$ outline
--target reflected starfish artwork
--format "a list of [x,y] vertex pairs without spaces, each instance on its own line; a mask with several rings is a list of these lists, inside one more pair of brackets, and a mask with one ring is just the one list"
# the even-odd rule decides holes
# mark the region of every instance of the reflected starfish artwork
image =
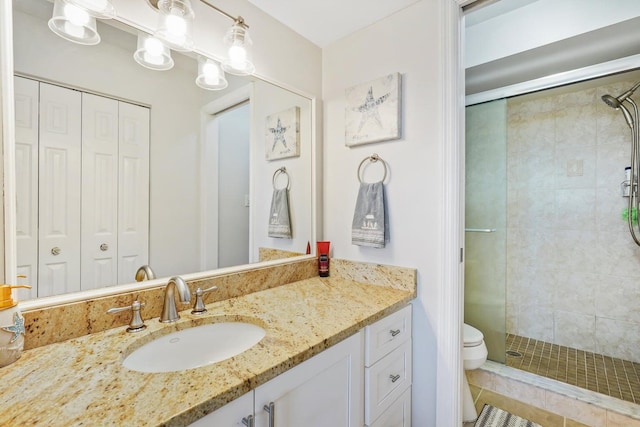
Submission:
[[401,81],[399,73],[394,73],[366,83],[352,87],[346,90],[345,127],[345,144],[349,146],[396,139],[401,138]]
[[300,109],[296,106],[280,112],[266,116],[265,139],[266,159],[271,160],[299,156],[300,144],[300,132],[299,125]]
[[277,118],[277,124],[275,128],[267,128],[273,135],[273,145],[271,150],[274,151],[278,142],[281,142],[284,147],[287,148],[286,136],[286,132],[289,126],[282,126],[280,117]]

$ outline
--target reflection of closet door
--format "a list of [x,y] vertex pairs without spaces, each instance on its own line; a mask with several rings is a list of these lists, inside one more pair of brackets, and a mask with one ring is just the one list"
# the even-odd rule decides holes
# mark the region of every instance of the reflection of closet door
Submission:
[[116,284],[117,280],[117,203],[118,161],[118,101],[103,97],[82,93],[82,223],[81,290],[93,289]]
[[80,226],[81,132],[81,92],[41,83],[40,88],[39,201],[39,297],[76,291],[80,290]]
[[118,201],[118,271],[119,283],[129,283],[134,280],[135,272],[141,265],[148,264],[149,248],[148,242],[149,236],[149,109],[131,104],[120,102],[119,184]]
[[38,112],[39,82],[19,77],[15,77],[14,81],[15,93],[15,123],[16,186],[16,197],[17,217],[16,221],[17,241],[17,273],[27,277],[25,283],[31,284],[32,290],[22,292],[19,299],[30,299],[37,296],[38,274],[38,201]]

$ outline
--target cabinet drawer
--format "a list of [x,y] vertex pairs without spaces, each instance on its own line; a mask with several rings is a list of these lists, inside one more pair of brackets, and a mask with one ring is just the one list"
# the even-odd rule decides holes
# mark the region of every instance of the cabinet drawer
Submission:
[[370,425],[411,385],[412,366],[411,347],[411,340],[407,340],[402,345],[369,368],[365,368],[365,424]]
[[370,427],[411,427],[411,387],[409,387],[381,416],[370,425]]
[[392,314],[365,328],[365,366],[370,367],[377,361],[392,351],[411,337],[411,305],[408,306]]

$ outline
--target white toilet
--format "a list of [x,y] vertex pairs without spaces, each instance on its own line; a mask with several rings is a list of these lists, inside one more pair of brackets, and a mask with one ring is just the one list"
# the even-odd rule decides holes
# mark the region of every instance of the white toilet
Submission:
[[[475,328],[465,323],[463,326],[463,340],[464,344],[462,352],[463,366],[463,370],[471,370],[479,368],[487,359],[488,352],[482,332]],[[478,416],[477,412],[475,408],[471,394],[469,385],[464,371],[463,372],[463,421],[467,422],[476,420]]]

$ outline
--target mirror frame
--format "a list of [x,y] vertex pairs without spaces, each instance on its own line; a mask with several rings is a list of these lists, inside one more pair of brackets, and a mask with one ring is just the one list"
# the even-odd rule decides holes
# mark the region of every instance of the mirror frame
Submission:
[[[1,1],[0,7],[0,124],[2,131],[0,135],[0,172],[3,178],[3,202],[0,206],[0,217],[3,221],[3,225],[0,229],[0,240],[4,245],[4,257],[0,257],[0,270],[3,274],[3,283],[14,284],[17,277],[15,182],[15,126],[13,76],[14,72],[13,55],[13,36],[12,1]],[[311,100],[311,219],[311,230],[310,243],[318,240],[319,197],[318,184],[319,158],[317,121],[319,112],[316,97],[276,80],[255,72],[252,76]],[[165,285],[166,278],[151,280],[35,299],[21,302],[21,308],[26,311],[61,305],[158,287]],[[303,260],[316,258],[313,254],[262,262],[181,275],[186,281],[225,275]],[[154,32],[142,24],[117,15],[113,20],[148,33]],[[215,57],[196,44],[193,53],[220,61],[221,57]]]

